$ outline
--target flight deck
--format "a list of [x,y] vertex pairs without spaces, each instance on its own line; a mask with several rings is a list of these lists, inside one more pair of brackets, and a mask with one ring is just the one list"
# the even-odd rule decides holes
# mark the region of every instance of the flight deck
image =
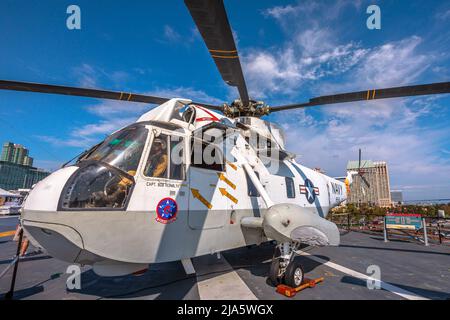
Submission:
[[[81,267],[81,289],[67,290],[66,283],[69,276],[66,271],[69,264],[53,258],[42,252],[34,252],[34,248],[30,247],[26,256],[21,259],[18,269],[14,299],[90,300],[105,299],[137,299],[154,300],[158,299],[195,300],[201,299],[264,300],[282,299],[309,300],[383,300],[450,299],[450,246],[431,244],[427,247],[420,243],[392,239],[385,244],[383,236],[354,232],[343,232],[341,236],[341,245],[337,247],[303,248],[299,257],[307,278],[324,278],[323,282],[314,288],[305,290],[290,298],[277,294],[267,277],[274,247],[270,242],[257,246],[247,247],[223,252],[220,256],[210,255],[193,258],[196,275],[186,275],[180,262],[175,262],[151,265],[148,271],[142,275],[106,278],[97,276],[89,267]],[[0,238],[0,273],[9,265],[17,248],[17,243],[9,236]],[[17,224],[17,217],[0,217],[0,233],[13,230]],[[367,279],[378,266],[380,273],[380,289],[369,289]],[[11,269],[0,281],[0,300],[9,289],[12,274]]]

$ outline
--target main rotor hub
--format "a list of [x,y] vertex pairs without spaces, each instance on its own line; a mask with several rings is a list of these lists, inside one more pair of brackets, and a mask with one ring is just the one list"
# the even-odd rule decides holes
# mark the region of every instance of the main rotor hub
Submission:
[[262,101],[258,101],[250,100],[248,105],[244,105],[240,99],[235,99],[230,105],[226,104],[223,105],[223,111],[226,116],[232,118],[249,116],[254,117],[261,117],[269,114],[269,106]]

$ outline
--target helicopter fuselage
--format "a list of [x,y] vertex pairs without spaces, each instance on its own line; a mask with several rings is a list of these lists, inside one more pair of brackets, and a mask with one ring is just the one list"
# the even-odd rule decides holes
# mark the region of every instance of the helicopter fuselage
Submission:
[[[243,160],[252,167],[263,187],[274,204],[292,204],[307,212],[325,218],[331,208],[340,204],[346,199],[345,185],[341,182],[297,163],[290,154],[281,152],[281,156],[273,154],[277,149],[272,146],[266,154],[249,142],[248,135],[251,125],[234,126],[232,120],[207,110],[208,116],[203,115],[204,110],[190,107],[189,119],[162,119],[175,110],[179,112],[180,100],[172,100],[145,115],[136,123],[115,133],[99,147],[73,165],[58,170],[35,186],[26,200],[21,219],[27,235],[35,245],[42,247],[52,255],[64,261],[95,266],[93,270],[102,275],[115,275],[143,269],[147,264],[181,260],[263,242],[269,239],[262,228],[254,228],[242,223],[247,218],[263,218],[269,208],[267,201],[262,196],[244,168]],[[155,153],[155,143],[166,143],[167,156],[166,170],[162,176],[155,176],[151,172],[151,162]],[[135,167],[125,169],[124,160],[117,157],[118,151],[114,148],[127,139],[125,144],[136,145],[138,135],[142,147],[136,147],[127,161],[135,163]],[[196,138],[197,132],[216,133],[223,138],[224,150],[216,149],[218,139],[206,142],[204,137]],[[196,162],[196,153],[209,149],[221,163]],[[177,141],[183,163],[174,163],[172,141]],[[281,139],[275,137],[271,143],[281,146]],[[107,146],[112,155],[101,152]],[[136,141],[131,139],[127,132],[131,130]],[[200,146],[196,152],[194,145],[198,139]],[[113,183],[118,185],[110,190]]]

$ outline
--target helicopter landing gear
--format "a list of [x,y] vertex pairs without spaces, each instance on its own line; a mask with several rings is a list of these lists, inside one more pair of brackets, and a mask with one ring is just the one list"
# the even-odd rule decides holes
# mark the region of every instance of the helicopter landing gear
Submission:
[[298,287],[301,285],[304,279],[304,272],[302,267],[300,263],[295,259],[296,255],[296,251],[300,244],[298,243],[285,242],[277,245],[275,251],[271,264],[269,274],[269,278],[274,286],[278,286],[280,284],[285,284],[293,288]]

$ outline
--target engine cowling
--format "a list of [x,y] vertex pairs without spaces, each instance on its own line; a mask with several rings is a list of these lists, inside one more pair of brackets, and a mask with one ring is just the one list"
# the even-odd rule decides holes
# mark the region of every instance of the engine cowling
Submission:
[[265,233],[268,238],[273,239],[279,242],[290,242],[292,241],[299,242],[314,246],[338,246],[340,242],[340,234],[337,226],[333,223],[306,209],[294,204],[278,204],[269,208],[263,219],[263,228]]

